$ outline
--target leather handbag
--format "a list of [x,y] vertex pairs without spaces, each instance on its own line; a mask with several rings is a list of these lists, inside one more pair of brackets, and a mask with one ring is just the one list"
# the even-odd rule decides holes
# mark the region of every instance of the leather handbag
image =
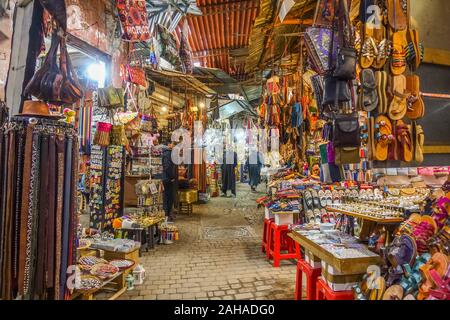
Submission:
[[72,65],[70,57],[67,50],[67,46],[64,37],[61,41],[60,56],[60,65],[63,76],[63,81],[61,89],[61,94],[58,100],[63,104],[73,104],[79,101],[83,97],[84,93],[81,85],[77,77]]
[[118,10],[121,25],[122,33],[122,39],[126,41],[133,42],[144,42],[150,40],[150,29],[148,19],[148,15],[146,7],[146,0],[118,0],[116,5]]
[[340,148],[335,148],[335,163],[336,165],[355,164],[360,163],[360,156],[359,147],[338,147]]
[[[52,37],[51,46],[44,63],[41,69],[36,72],[24,90],[25,95],[32,95],[41,100],[56,105],[69,104],[73,104],[79,101],[83,95],[83,90],[73,70],[70,58],[67,51],[67,47],[64,39],[58,36],[55,31]],[[59,47],[60,49],[60,54],[59,65],[57,61],[57,52]]]
[[119,109],[124,107],[124,89],[120,88],[121,89],[118,89],[111,86],[106,88],[98,89],[98,96],[100,108],[101,107],[109,109]]
[[348,84],[348,82],[329,75],[324,77],[324,93],[323,97],[322,106],[331,105],[338,106],[339,103],[349,102],[351,99],[351,93]]
[[[321,75],[327,74],[332,68],[332,63],[336,58],[336,51],[332,44],[332,39],[336,40],[337,35],[333,31],[331,28],[327,27],[312,26],[312,27],[307,28],[305,34],[304,33],[305,44],[312,67],[314,71]],[[332,58],[330,61],[330,55]]]
[[[353,28],[350,20],[347,0],[342,0],[338,2],[340,3],[339,26],[345,26],[342,28],[340,27],[339,34],[341,39],[340,46],[336,58],[336,64],[333,76],[342,80],[354,80],[356,77],[356,68],[358,56],[356,49],[354,47],[354,41]],[[349,34],[349,39],[347,42],[345,39],[345,34]],[[341,14],[343,11],[343,15]]]
[[360,137],[359,122],[357,116],[349,115],[336,115],[333,124],[333,144],[335,148],[344,147],[360,147]]
[[343,47],[345,48],[340,48],[337,54],[336,67],[333,73],[333,76],[341,80],[349,81],[350,80],[354,80],[356,77],[357,53],[354,48],[347,48]]
[[[334,44],[337,43],[337,36],[333,24],[330,26],[318,26],[317,23],[318,12],[323,1],[318,1],[314,17],[314,21],[312,26],[306,29],[304,36],[305,44],[311,64],[313,70],[319,74],[324,75],[328,73],[332,70],[333,66],[332,62],[336,60],[336,48]],[[333,7],[333,14],[331,20],[333,22],[335,16]],[[336,0],[332,3],[335,4]]]

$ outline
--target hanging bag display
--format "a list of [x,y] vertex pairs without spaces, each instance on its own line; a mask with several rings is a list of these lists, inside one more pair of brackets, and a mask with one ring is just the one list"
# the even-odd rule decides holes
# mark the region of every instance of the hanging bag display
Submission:
[[117,7],[119,14],[122,32],[122,39],[126,41],[135,42],[144,42],[150,40],[150,29],[148,19],[148,15],[146,7],[146,0],[117,0]]
[[[69,104],[73,104],[79,101],[83,95],[83,91],[74,71],[67,50],[65,39],[60,37],[55,31],[52,37],[51,46],[42,68],[38,70],[30,81],[25,89],[25,95],[31,95],[46,102],[56,105]],[[57,53],[59,47],[60,49],[59,66],[57,60]]]
[[360,134],[358,117],[353,115],[336,115],[334,120],[333,127],[333,143],[335,148],[344,147],[360,147]]
[[125,89],[121,88],[118,89],[111,86],[110,87],[98,89],[98,96],[100,107],[102,107],[110,110],[115,109],[120,109],[124,107],[124,90]]
[[[354,34],[352,25],[350,20],[347,0],[340,0],[339,17],[339,33],[340,43],[338,51],[336,58],[336,67],[333,73],[333,76],[339,79],[348,81],[356,79],[356,69],[357,61],[358,57],[357,52],[354,46]],[[348,34],[349,39],[346,42],[345,35]]]
[[342,80],[333,76],[329,75],[324,77],[324,94],[322,104],[323,106],[330,105],[334,105],[337,109],[339,103],[343,103],[351,101],[351,93],[348,84],[347,80]]
[[[306,48],[313,68],[318,74],[323,75],[327,74],[332,68],[332,63],[336,58],[336,51],[332,43],[337,41],[337,36],[333,29],[333,26],[317,26],[317,19],[320,7],[327,7],[330,0],[321,0],[317,2],[316,12],[314,18],[313,26],[306,29],[304,36]],[[331,18],[334,20],[334,11]],[[335,6],[332,7],[333,11]]]

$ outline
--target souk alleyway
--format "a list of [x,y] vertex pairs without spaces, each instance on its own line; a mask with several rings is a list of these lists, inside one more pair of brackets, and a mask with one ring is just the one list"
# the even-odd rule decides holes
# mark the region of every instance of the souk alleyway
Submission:
[[[143,254],[141,262],[146,270],[146,278],[144,284],[136,287],[134,291],[127,292],[122,299],[203,299],[229,300],[238,299],[293,299],[294,294],[296,266],[294,261],[282,261],[280,268],[274,268],[261,251],[261,241],[264,213],[262,209],[257,209],[255,200],[263,193],[251,193],[248,185],[240,184],[237,191],[237,198],[212,198],[208,204],[195,206],[193,216],[178,215],[176,221],[180,231],[180,240],[170,245],[158,245],[155,249]],[[263,190],[262,184],[258,189]]]

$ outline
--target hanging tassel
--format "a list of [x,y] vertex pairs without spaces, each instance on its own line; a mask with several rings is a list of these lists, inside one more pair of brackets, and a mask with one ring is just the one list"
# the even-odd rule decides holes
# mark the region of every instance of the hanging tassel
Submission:
[[97,128],[94,139],[94,144],[105,147],[110,146],[112,125],[108,123],[100,122],[98,123],[97,124]]

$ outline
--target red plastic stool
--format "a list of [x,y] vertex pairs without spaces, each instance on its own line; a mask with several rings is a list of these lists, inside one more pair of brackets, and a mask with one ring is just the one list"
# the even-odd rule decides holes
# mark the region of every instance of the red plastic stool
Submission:
[[262,252],[265,253],[269,250],[267,250],[268,242],[268,235],[270,231],[270,224],[274,222],[274,219],[269,219],[265,218],[264,221],[263,233],[262,244]]
[[[300,257],[300,252],[296,248],[294,241],[287,235],[289,232],[289,227],[286,225],[278,225],[274,223],[271,223],[269,228],[267,252],[266,252],[268,259],[273,258],[274,263],[273,264],[274,267],[279,267],[280,263],[280,260],[292,259],[296,259]],[[282,253],[282,251],[287,251],[287,253]]]
[[314,268],[310,265],[303,259],[299,259],[297,266],[296,280],[295,295],[295,300],[302,300],[302,284],[303,280],[302,277],[304,272],[306,278],[306,300],[316,300],[316,284],[317,280],[321,275],[321,268]]
[[337,292],[332,290],[322,278],[317,279],[316,288],[316,299],[319,300],[354,300],[354,295],[353,291],[347,291]]

